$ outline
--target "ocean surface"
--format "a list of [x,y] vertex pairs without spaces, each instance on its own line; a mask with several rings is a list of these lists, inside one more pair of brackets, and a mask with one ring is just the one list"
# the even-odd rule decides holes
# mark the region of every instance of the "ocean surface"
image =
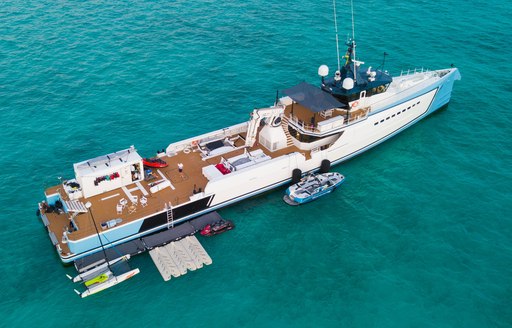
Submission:
[[[334,168],[348,177],[344,185],[334,193],[297,209],[282,202],[283,187],[219,211],[237,224],[235,231],[200,241],[214,260],[212,265],[165,283],[147,253],[130,262],[142,272],[127,282],[86,299],[78,298],[65,274],[73,274],[73,268],[62,266],[36,213],[37,202],[43,200],[45,188],[59,183],[58,177],[73,178],[73,163],[135,145],[143,156],[150,156],[170,143],[247,120],[252,109],[272,104],[278,91],[304,81],[318,84],[317,67],[322,64],[337,65],[331,1],[282,0],[96,1],[3,0],[0,6],[0,249],[0,327],[512,327],[512,126],[511,33],[510,4],[506,1],[473,1],[373,0],[354,3],[358,58],[375,67],[381,65],[383,52],[387,52],[385,67],[395,76],[403,69],[459,67],[463,79],[455,84],[450,105],[374,149]],[[340,40],[351,32],[350,6],[342,1],[337,2]]]

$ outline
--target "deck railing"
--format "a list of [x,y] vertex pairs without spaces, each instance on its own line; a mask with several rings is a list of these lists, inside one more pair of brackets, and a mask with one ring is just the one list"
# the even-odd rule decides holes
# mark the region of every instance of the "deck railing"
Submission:
[[428,69],[426,69],[422,67],[421,69],[419,68],[415,68],[414,70],[408,69],[407,71],[403,70],[401,70],[400,76],[405,76],[417,74],[426,73],[430,73],[434,75],[434,77],[437,73]]
[[293,123],[292,125],[301,129],[304,131],[313,132],[317,133],[318,131],[316,127],[316,124],[308,124],[301,120],[296,116],[292,114],[291,113],[289,117],[287,117],[287,118],[289,122]]
[[[301,120],[297,116],[290,114],[287,118],[289,123],[295,128],[299,128],[301,130],[305,132],[320,133],[324,133],[327,131],[321,131],[318,127],[318,121],[314,124],[308,124]],[[344,121],[342,124],[344,126],[349,125],[361,120],[365,119],[371,111],[371,106],[363,108],[357,109],[364,111],[358,115],[350,115],[349,119]],[[347,114],[343,114],[344,119]]]
[[223,139],[223,138],[238,134],[243,133],[247,131],[247,122],[243,122],[233,126],[201,135],[191,138],[175,143],[170,144],[166,149],[167,155],[171,155],[189,148],[196,146],[200,143],[203,143],[215,140]]

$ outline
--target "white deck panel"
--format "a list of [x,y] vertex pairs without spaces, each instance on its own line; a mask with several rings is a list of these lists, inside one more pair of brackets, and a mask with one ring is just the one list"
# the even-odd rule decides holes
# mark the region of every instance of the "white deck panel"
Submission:
[[197,269],[193,259],[189,257],[187,253],[184,249],[179,242],[173,242],[166,246],[165,247],[169,249],[172,249],[175,253],[183,262],[187,269],[187,270],[194,271]]
[[179,269],[165,249],[155,248],[149,252],[151,257],[160,273],[165,281],[171,280],[171,277],[178,277],[182,274]]
[[157,268],[165,281],[169,280],[173,277],[178,277],[187,273],[187,270],[194,271],[203,267],[203,264],[208,265],[212,263],[211,257],[206,252],[195,236],[190,236],[183,239],[176,241],[164,246],[155,248],[150,251],[150,255]]
[[195,236],[189,236],[185,238],[189,242],[189,246],[193,251],[201,260],[202,264],[209,265],[213,263],[213,262],[211,258],[208,254]]

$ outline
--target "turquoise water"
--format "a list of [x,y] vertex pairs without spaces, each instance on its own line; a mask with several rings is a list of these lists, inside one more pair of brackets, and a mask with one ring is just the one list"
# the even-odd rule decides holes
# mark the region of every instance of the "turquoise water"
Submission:
[[[0,201],[1,275],[0,326],[13,327],[159,327],[261,326],[324,327],[512,327],[512,228],[511,205],[512,130],[510,64],[511,21],[509,17],[510,6],[503,1],[480,3],[456,0],[442,2],[373,0],[355,4],[358,56],[377,67],[387,51],[386,68],[395,74],[412,67],[444,68],[453,63],[461,70],[463,80],[456,82],[450,105],[384,144],[334,169],[347,175],[347,182],[336,192],[298,210],[281,202],[283,188],[223,209],[220,214],[235,221],[237,228],[229,233],[201,241],[213,259],[213,265],[165,283],[147,254],[135,258],[132,262],[142,272],[128,282],[84,300],[77,297],[65,275],[74,271],[60,264],[40,221],[35,217],[36,203],[42,199],[44,188],[58,183],[57,176],[73,177],[72,163],[135,145],[146,157],[169,143],[246,120],[252,108],[272,104],[276,91],[305,80],[318,84],[317,70],[321,63],[334,67],[336,57],[330,1],[151,1],[12,1],[0,4],[0,134],[1,146]],[[338,2],[341,40],[350,29],[349,10]]]

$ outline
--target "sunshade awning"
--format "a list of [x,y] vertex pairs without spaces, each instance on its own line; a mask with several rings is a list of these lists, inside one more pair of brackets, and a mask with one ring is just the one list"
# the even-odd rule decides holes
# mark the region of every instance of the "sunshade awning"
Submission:
[[335,108],[340,108],[345,106],[330,94],[306,82],[301,83],[288,89],[283,90],[284,93],[296,102],[314,112],[319,112]]

